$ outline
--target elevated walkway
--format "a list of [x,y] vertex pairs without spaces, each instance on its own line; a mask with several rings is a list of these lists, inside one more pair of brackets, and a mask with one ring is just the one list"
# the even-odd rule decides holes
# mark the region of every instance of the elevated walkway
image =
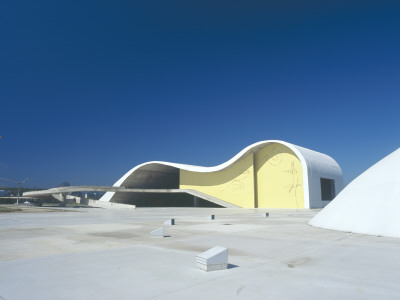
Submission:
[[183,193],[191,195],[194,197],[194,202],[196,203],[197,198],[228,208],[237,208],[238,206],[206,194],[192,189],[141,189],[120,187],[98,186],[69,186],[65,187],[61,187],[53,188],[46,190],[26,192],[23,195],[26,197],[38,198],[52,196],[61,201],[65,201],[65,196],[70,193],[77,192],[105,192],[128,193]]

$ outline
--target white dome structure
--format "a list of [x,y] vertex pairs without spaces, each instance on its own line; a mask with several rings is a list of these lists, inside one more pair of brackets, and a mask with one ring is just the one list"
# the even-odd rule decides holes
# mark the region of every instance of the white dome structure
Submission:
[[312,226],[335,230],[374,235],[400,238],[400,173],[400,148],[395,151],[368,169],[347,186],[334,200],[312,219],[309,223]]

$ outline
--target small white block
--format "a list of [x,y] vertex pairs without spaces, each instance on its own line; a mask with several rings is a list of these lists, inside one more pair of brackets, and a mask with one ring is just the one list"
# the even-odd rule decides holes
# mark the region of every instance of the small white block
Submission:
[[228,261],[228,249],[224,247],[218,246],[216,246],[200,254],[196,257],[197,266],[201,269],[207,271],[211,271],[218,270],[227,269]]
[[208,219],[213,220],[215,219],[215,215],[212,215],[208,216]]
[[165,220],[164,225],[175,225],[175,220],[174,219],[170,219],[166,221]]
[[269,217],[269,213],[263,213],[262,216],[265,217]]
[[151,236],[158,237],[164,237],[164,229],[165,228],[161,227],[157,229],[156,229],[151,232]]

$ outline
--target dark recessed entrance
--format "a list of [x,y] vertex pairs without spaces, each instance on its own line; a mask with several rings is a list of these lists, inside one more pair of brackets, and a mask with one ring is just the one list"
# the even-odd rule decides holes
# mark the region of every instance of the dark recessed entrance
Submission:
[[328,201],[332,200],[335,196],[335,182],[333,179],[321,178],[320,177],[321,191],[321,200],[324,201]]

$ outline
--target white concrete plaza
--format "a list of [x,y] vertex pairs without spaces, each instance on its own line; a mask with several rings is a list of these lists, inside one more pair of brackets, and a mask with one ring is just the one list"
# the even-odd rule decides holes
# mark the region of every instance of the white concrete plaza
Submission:
[[[354,234],[311,227],[306,224],[319,210],[285,210],[210,208],[139,208],[133,211],[92,208],[79,208],[56,212],[40,212],[40,208],[32,208],[36,213],[10,213],[0,214],[0,299],[12,300],[26,299],[251,299],[400,299],[400,239]],[[196,268],[196,256],[217,245],[229,248],[229,266],[227,270],[206,272]],[[165,226],[166,238],[152,238],[149,232],[162,226],[165,220],[175,219],[175,226]],[[270,212],[269,218],[261,215],[265,212]],[[215,221],[206,217],[215,214]]]

